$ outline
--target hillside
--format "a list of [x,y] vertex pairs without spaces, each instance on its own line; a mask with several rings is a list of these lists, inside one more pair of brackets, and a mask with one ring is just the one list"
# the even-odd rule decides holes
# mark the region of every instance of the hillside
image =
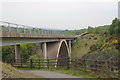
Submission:
[[[117,59],[118,51],[118,45],[119,47],[118,42],[118,37],[114,35],[115,36],[111,35],[108,35],[104,34],[100,35],[102,34],[87,34],[87,35],[77,38],[77,42],[73,44],[72,49],[72,58],[81,58],[88,54],[90,54],[92,55],[90,56],[95,55],[93,56],[101,54],[103,57],[101,57],[105,59],[105,57],[103,56],[107,55],[107,58],[111,57],[113,54]],[[96,58],[99,56],[94,57]]]
[[75,58],[80,58],[86,54],[90,51],[90,46],[95,45],[93,44],[97,44],[96,43],[100,38],[101,36],[98,34],[87,34],[87,35],[77,38],[77,42],[73,44],[72,49],[72,57]]
[[[115,58],[118,58],[120,47],[120,42],[119,44],[120,35],[119,37],[120,32],[120,28],[118,28],[120,25],[120,20],[116,18],[113,21],[112,19],[112,24],[108,25],[105,25],[96,27],[92,27],[88,26],[87,32],[90,33],[86,35],[81,37],[77,38],[77,42],[73,44],[72,49],[72,57],[75,58],[75,57],[80,58],[88,54],[89,56],[89,53],[91,57],[93,55],[96,57],[93,58],[96,58],[100,55],[102,55],[102,59],[101,57],[102,60],[104,56],[104,60],[106,56],[106,59],[108,59],[113,56],[115,56]],[[97,56],[95,55],[99,55]]]

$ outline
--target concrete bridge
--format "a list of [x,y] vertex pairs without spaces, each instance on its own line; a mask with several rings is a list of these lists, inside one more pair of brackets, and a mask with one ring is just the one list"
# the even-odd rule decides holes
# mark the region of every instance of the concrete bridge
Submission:
[[15,55],[16,63],[20,63],[21,59],[20,48],[20,44],[21,44],[38,43],[40,51],[41,49],[44,54],[44,57],[45,59],[50,58],[58,58],[56,59],[62,58],[66,58],[66,57],[70,58],[71,56],[71,44],[74,40],[75,42],[75,38],[81,36],[81,35],[74,36],[72,35],[67,35],[63,32],[62,31],[46,30],[38,28],[29,27],[24,25],[15,24],[6,22],[2,22],[1,20],[0,25],[0,36],[2,39],[2,44],[0,44],[0,46],[14,45],[15,47]]

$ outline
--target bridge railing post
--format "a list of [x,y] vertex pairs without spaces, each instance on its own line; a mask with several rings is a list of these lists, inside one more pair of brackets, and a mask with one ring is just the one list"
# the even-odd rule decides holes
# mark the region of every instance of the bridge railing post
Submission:
[[25,26],[23,24],[23,33],[25,33]]
[[7,23],[8,25],[9,30],[8,28],[9,31],[7,32],[11,32],[10,23]]
[[31,29],[30,27],[29,32],[31,35]]
[[18,26],[16,23],[16,29],[17,27],[16,32],[19,33],[18,29],[19,31]]

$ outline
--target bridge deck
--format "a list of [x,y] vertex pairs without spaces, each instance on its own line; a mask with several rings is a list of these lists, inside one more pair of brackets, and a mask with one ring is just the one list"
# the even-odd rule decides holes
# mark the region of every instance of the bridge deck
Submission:
[[74,36],[70,36],[60,35],[47,35],[33,34],[27,34],[23,33],[9,32],[0,32],[0,37],[5,38],[11,38],[9,37],[14,38],[48,38],[46,39],[51,38],[60,38],[61,39],[62,38],[67,39],[76,38]]

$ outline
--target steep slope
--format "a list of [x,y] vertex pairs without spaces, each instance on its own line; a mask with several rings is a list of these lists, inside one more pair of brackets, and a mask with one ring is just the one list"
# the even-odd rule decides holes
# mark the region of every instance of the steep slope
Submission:
[[96,42],[100,39],[100,35],[96,34],[87,34],[87,35],[77,38],[77,42],[73,44],[72,49],[72,57],[75,58],[80,58],[86,54],[90,51],[90,47],[95,44],[96,44]]
[[[112,57],[110,56],[115,55],[116,58],[118,57],[116,55],[118,55],[118,48],[119,46],[118,41],[118,37],[114,36],[116,35],[101,34],[87,34],[87,35],[77,38],[77,42],[73,44],[72,49],[72,58],[80,58],[90,53],[91,54],[99,54],[103,55],[104,58],[104,54],[105,55]],[[97,55],[96,57],[98,57]]]
[[32,74],[21,71],[15,68],[8,64],[0,62],[0,65],[2,65],[2,77],[5,78],[40,78],[40,77]]

